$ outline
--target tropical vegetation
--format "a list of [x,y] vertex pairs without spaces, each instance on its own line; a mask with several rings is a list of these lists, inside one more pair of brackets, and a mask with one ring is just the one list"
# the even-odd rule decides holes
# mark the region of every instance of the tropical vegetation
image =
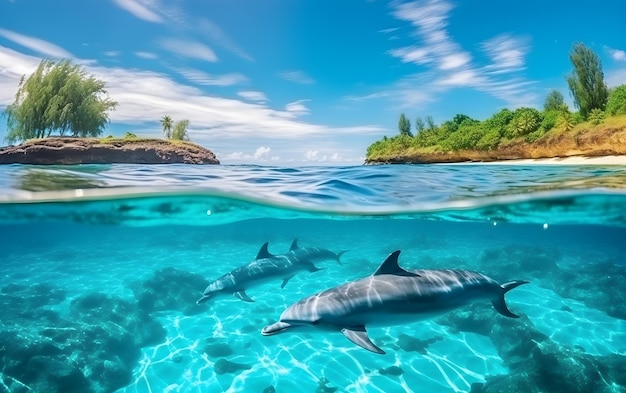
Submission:
[[190,122],[187,118],[174,123],[172,119],[169,115],[165,115],[161,120],[161,123],[164,136],[168,139],[174,140],[189,141],[188,129]]
[[626,114],[626,84],[610,90],[606,88],[600,60],[594,52],[581,43],[575,43],[569,57],[574,68],[567,79],[577,111],[572,111],[566,104],[562,93],[553,89],[546,97],[542,110],[528,107],[500,110],[487,119],[480,121],[464,114],[459,114],[437,126],[429,115],[425,120],[419,117],[415,119],[415,136],[411,133],[410,122],[404,113],[400,115],[397,136],[376,141],[368,147],[366,158],[369,162],[402,161],[453,161],[469,157],[478,159],[529,158],[539,155],[559,155],[561,150],[570,151],[572,147],[568,138],[580,138],[580,133],[591,132],[597,139],[598,143],[616,132],[626,134],[626,116],[618,116]]
[[101,135],[109,119],[108,112],[117,108],[117,103],[108,97],[104,82],[87,73],[82,66],[74,64],[69,60],[42,60],[35,72],[27,78],[23,76],[20,81],[14,102],[8,106],[4,113],[7,117],[8,132],[6,138],[7,142],[13,143],[33,138],[41,138],[53,135],[80,137],[93,137]]

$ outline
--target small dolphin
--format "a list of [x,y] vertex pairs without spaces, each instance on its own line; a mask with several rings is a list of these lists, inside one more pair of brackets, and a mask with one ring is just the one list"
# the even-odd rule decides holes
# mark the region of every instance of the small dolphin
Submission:
[[372,276],[329,289],[305,298],[292,305],[283,312],[278,322],[268,325],[262,329],[262,334],[266,336],[282,333],[293,328],[311,327],[325,330],[340,331],[353,343],[375,353],[384,354],[384,351],[371,342],[366,330],[366,326],[385,326],[402,324],[435,316],[477,301],[490,300],[497,312],[507,317],[518,318],[506,306],[504,294],[528,281],[513,281],[500,285],[492,279],[482,274],[466,270],[405,270],[398,266],[399,250],[389,255]]
[[246,293],[246,288],[279,278],[283,280],[281,285],[282,289],[294,275],[302,271],[315,272],[321,270],[313,263],[331,259],[340,263],[340,257],[345,251],[335,253],[326,249],[315,247],[300,248],[295,238],[288,253],[279,255],[273,255],[268,250],[268,242],[264,243],[254,260],[223,275],[208,285],[201,298],[195,302],[199,304],[220,293],[231,293],[242,301],[254,302]]

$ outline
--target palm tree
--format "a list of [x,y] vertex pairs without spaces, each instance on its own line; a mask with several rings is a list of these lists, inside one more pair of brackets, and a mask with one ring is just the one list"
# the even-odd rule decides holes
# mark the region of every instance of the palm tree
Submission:
[[186,119],[179,121],[174,125],[173,131],[171,135],[171,139],[178,140],[189,140],[187,129],[190,123],[190,121]]
[[171,139],[172,137],[172,120],[170,116],[166,115],[162,118],[161,122],[163,131],[163,132],[167,139]]

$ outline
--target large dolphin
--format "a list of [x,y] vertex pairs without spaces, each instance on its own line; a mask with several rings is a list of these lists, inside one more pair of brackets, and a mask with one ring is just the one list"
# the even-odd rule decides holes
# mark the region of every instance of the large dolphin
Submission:
[[289,252],[275,256],[268,251],[268,241],[262,246],[254,260],[223,275],[210,283],[204,291],[202,297],[195,302],[199,304],[220,293],[231,293],[242,301],[254,302],[246,293],[246,289],[278,278],[283,280],[281,285],[282,289],[294,275],[302,271],[316,272],[322,269],[315,266],[315,262],[332,259],[340,263],[340,257],[345,251],[335,253],[326,249],[315,247],[308,247],[300,248],[297,243],[297,239],[293,240]]
[[268,325],[262,329],[262,334],[267,336],[282,333],[290,329],[308,327],[341,332],[352,342],[370,351],[381,354],[386,353],[370,341],[366,330],[366,326],[385,326],[401,324],[431,317],[477,301],[490,300],[497,312],[507,317],[518,318],[506,306],[504,294],[528,281],[513,281],[500,285],[492,279],[482,274],[466,270],[404,270],[398,264],[399,250],[389,255],[372,276],[329,289],[305,298],[292,305],[283,312],[278,322]]

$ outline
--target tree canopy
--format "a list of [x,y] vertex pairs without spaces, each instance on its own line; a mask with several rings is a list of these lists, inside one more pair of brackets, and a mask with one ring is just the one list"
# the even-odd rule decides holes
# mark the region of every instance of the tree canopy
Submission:
[[406,117],[404,113],[403,112],[400,116],[398,124],[398,128],[401,135],[413,136],[411,132],[411,125],[410,120]]
[[593,109],[597,109],[604,110],[607,102],[608,94],[608,90],[604,80],[604,76],[600,59],[595,52],[581,43],[576,43],[569,55],[571,61],[574,68],[571,76],[566,78],[576,106],[582,116],[585,120]]
[[611,90],[607,103],[606,110],[607,114],[612,115],[617,115],[626,114],[626,83]]
[[8,133],[6,138],[7,142],[12,143],[29,139],[47,137],[55,133],[61,136],[90,137],[100,136],[109,120],[108,111],[116,109],[117,103],[109,98],[105,89],[105,83],[88,74],[80,65],[72,64],[71,60],[42,60],[34,73],[28,77],[22,75],[14,103],[8,106],[5,112],[7,116]]
[[544,111],[552,111],[550,110],[560,111],[567,110],[567,106],[565,103],[563,95],[557,90],[552,90],[547,96],[544,103]]
[[160,121],[162,126],[163,132],[165,136],[167,139],[171,139],[172,135],[172,130],[173,124],[172,119],[169,115],[165,115]]
[[175,125],[174,125],[171,137],[171,139],[176,140],[189,140],[187,129],[190,123],[190,121],[186,119],[178,121]]

